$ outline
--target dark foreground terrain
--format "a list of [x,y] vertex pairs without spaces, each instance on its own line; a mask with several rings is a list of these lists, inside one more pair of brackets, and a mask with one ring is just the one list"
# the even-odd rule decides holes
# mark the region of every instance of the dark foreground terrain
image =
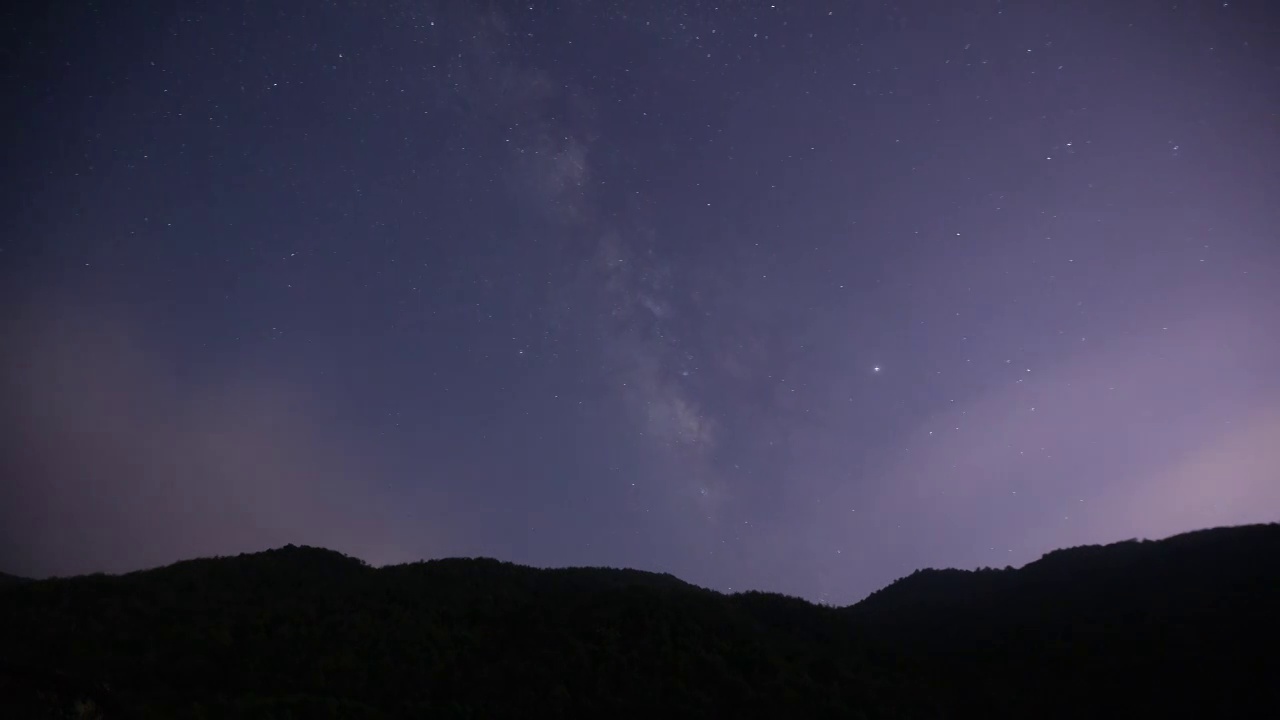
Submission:
[[294,546],[249,555],[194,560],[142,572],[32,581],[0,577],[0,717],[7,718],[407,718],[624,717],[1061,718],[1280,717],[1280,632],[1280,524],[1202,530],[1155,542],[1137,541],[1056,551],[1020,569],[916,572],[851,607],[836,609],[767,593],[720,595],[663,575],[607,569],[540,570],[488,560],[444,560],[376,569],[332,551]]

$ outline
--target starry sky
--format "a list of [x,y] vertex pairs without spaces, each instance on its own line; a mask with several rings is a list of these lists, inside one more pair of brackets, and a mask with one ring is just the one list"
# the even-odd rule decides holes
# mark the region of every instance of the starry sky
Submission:
[[127,571],[196,556],[236,554],[291,543],[327,546],[378,564],[448,556],[488,556],[538,566],[601,565],[663,571],[717,590],[763,589],[844,605],[920,567],[1019,566],[1054,548],[1280,518],[1280,15],[1266,3],[1170,0],[811,2],[206,2],[49,3],[4,23],[4,231],[0,243],[0,566],[25,576]]

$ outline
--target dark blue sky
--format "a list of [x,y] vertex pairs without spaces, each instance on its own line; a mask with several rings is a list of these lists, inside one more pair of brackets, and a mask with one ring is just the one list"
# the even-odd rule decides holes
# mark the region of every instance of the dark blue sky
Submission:
[[717,589],[767,589],[845,604],[921,566],[1017,566],[1054,547],[1166,534],[1211,525],[1277,520],[1280,504],[1280,23],[1268,2],[868,2],[440,3],[399,0],[382,3],[57,3],[5,24],[5,228],[0,248],[3,303],[0,565],[30,576],[135,569],[198,555],[231,554],[294,542],[332,547],[376,563],[480,554],[535,565],[610,565],[662,570]]

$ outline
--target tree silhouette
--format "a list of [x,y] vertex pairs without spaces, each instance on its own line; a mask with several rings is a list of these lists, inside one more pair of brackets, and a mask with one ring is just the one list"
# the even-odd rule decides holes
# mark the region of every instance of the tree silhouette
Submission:
[[845,609],[769,593],[718,594],[660,574],[598,568],[539,570],[486,559],[451,559],[379,568],[329,550],[293,546],[241,556],[193,560],[142,572],[0,584],[0,717],[261,718],[447,718],[720,716],[849,717],[880,718],[1150,716],[1226,717],[1280,708],[1274,682],[1280,670],[1267,637],[1278,636],[1280,525],[1262,525],[1191,533],[1157,542],[1129,542],[1056,551],[1020,569],[921,570]]

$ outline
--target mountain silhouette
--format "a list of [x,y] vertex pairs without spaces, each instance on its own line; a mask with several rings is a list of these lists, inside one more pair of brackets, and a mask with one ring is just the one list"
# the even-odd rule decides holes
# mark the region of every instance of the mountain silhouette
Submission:
[[1153,542],[1132,540],[1103,546],[1085,546],[1054,551],[1019,569],[923,570],[898,581],[843,611],[851,620],[910,656],[923,659],[932,675],[949,677],[970,713],[1016,716],[1105,712],[1118,717],[1249,717],[1261,703],[1280,709],[1275,681],[1280,665],[1275,653],[1280,603],[1280,525],[1269,524],[1196,531]]
[[1019,569],[919,570],[847,608],[820,607],[797,598],[758,592],[723,595],[664,574],[602,568],[536,569],[490,559],[447,559],[376,568],[332,550],[293,546],[231,557],[197,559],[134,573],[0,583],[0,717],[198,718],[817,717],[871,718],[1032,717],[1280,717],[1276,645],[1280,591],[1280,524],[1201,530],[1165,539],[1057,550]]

